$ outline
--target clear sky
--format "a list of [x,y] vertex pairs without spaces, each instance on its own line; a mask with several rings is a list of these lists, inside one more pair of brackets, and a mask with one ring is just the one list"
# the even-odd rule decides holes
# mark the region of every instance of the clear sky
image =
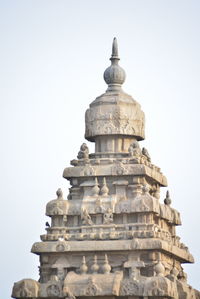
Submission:
[[[38,279],[38,257],[30,253],[31,246],[45,231],[45,205],[49,200],[54,199],[57,188],[61,187],[67,197],[68,184],[62,177],[62,171],[76,155],[84,138],[84,113],[89,104],[107,88],[102,76],[105,69],[110,64],[111,44],[115,35],[118,39],[121,66],[125,69],[127,76],[123,89],[139,101],[146,116],[146,139],[143,143],[150,153],[154,164],[160,167],[167,177],[172,201],[172,206],[180,211],[183,224],[177,231],[194,256],[196,264],[183,266],[188,274],[188,281],[194,287],[199,288],[200,260],[200,215],[200,187],[199,183],[200,163],[200,89],[199,85],[200,79],[200,1],[188,0],[90,0],[20,0],[0,0],[0,127],[1,137],[0,156],[1,204],[1,283],[0,298],[10,298],[12,286],[14,282],[27,277]],[[161,202],[167,189],[163,188]],[[93,152],[93,143],[88,146]]]

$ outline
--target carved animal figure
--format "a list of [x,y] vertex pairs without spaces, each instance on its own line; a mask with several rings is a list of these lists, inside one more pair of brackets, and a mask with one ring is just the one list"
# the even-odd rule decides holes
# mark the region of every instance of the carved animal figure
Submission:
[[141,155],[141,150],[138,142],[135,140],[129,147],[128,152],[129,150],[129,155],[132,156],[133,156],[137,157]]
[[83,143],[80,148],[80,152],[79,150],[77,157],[79,159],[88,159],[89,157],[89,150],[87,145],[85,144],[87,143]]
[[146,157],[148,162],[151,162],[151,158],[146,148],[144,146],[142,149],[142,154]]

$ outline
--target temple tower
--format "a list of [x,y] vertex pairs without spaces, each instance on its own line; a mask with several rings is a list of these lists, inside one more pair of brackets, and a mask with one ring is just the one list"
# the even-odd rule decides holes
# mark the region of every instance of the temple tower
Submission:
[[31,298],[61,299],[90,298],[97,297],[106,299],[115,297],[137,299],[195,299],[200,298],[200,293],[187,284],[187,277],[181,265],[185,263],[193,263],[193,258],[187,248],[176,234],[176,226],[181,224],[179,213],[171,207],[171,200],[168,190],[163,204],[160,200],[160,187],[167,187],[167,180],[158,167],[152,164],[151,158],[146,148],[141,148],[139,142],[145,138],[144,129],[145,122],[144,115],[139,104],[129,95],[124,92],[121,87],[125,80],[125,72],[119,65],[118,45],[115,37],[112,46],[111,65],[104,71],[104,79],[108,86],[106,92],[94,100],[90,105],[85,115],[85,139],[95,143],[95,153],[90,153],[86,143],[82,143],[76,159],[71,160],[71,167],[64,168],[63,177],[71,182],[67,199],[63,198],[62,189],[56,191],[57,198],[47,203],[46,214],[51,220],[51,225],[47,223],[46,234],[41,235],[41,241],[32,245],[32,252],[40,256],[40,277],[38,282],[31,279],[24,279],[14,284],[12,297],[20,299]]

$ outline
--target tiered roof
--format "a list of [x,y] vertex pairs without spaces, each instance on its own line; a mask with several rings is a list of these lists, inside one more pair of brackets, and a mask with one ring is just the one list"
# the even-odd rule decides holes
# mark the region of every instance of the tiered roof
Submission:
[[14,285],[12,298],[54,298],[99,297],[103,298],[118,297],[170,299],[200,298],[199,292],[191,288],[187,283],[187,278],[181,265],[183,263],[193,263],[193,258],[187,248],[176,234],[176,226],[181,224],[179,213],[171,207],[171,199],[168,191],[163,203],[160,200],[160,188],[167,185],[167,181],[160,168],[153,164],[147,149],[140,147],[139,141],[144,139],[144,114],[139,104],[129,95],[124,92],[121,87],[125,80],[125,72],[118,64],[119,60],[117,42],[116,37],[113,42],[111,59],[111,66],[104,71],[104,78],[108,86],[105,93],[95,99],[91,104],[85,115],[85,137],[88,141],[95,142],[95,153],[90,153],[86,143],[82,144],[76,158],[71,161],[71,167],[66,167],[62,176],[71,183],[67,200],[63,198],[62,190],[58,189],[57,198],[49,202],[46,207],[46,215],[50,217],[51,224],[47,223],[46,234],[41,236],[41,241],[34,244],[31,251],[40,256],[40,278],[38,282],[30,279],[21,280]]

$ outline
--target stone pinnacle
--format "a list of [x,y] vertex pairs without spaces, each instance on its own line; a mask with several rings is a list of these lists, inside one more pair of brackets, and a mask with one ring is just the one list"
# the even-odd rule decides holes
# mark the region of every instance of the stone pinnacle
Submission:
[[112,47],[112,54],[110,60],[116,59],[120,60],[119,56],[118,55],[118,46],[116,37],[114,37]]
[[118,62],[120,59],[118,55],[118,49],[117,40],[115,37],[113,40],[112,48],[112,52],[110,60],[111,60],[111,66],[106,69],[104,73],[104,79],[108,86],[107,92],[114,91],[119,91],[121,90],[121,86],[124,82],[126,77],[125,71],[118,65]]

